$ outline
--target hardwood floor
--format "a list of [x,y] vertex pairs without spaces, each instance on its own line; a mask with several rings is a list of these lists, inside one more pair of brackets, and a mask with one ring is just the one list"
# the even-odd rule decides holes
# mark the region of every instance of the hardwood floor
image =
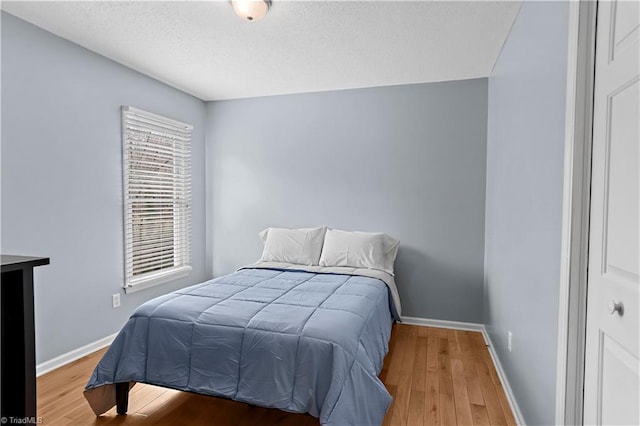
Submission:
[[[394,324],[389,351],[380,376],[394,399],[384,421],[384,425],[516,425],[514,418],[482,336],[479,332],[473,332]],[[279,410],[254,407],[241,403],[141,384],[137,384],[130,392],[129,415],[117,416],[114,409],[99,417],[94,415],[81,392],[105,350],[101,350],[61,368],[39,377],[37,381],[38,413],[45,425],[65,426],[98,425],[180,426],[215,425],[276,425],[305,426],[318,425],[318,420],[308,415],[286,413]]]

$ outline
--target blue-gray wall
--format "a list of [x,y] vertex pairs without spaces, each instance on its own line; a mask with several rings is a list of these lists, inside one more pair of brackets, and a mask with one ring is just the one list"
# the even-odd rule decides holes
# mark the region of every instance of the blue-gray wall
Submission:
[[[485,271],[484,321],[527,424],[554,424],[558,303],[560,275],[564,132],[568,21],[568,2],[533,2],[525,1],[489,79],[488,112]],[[507,350],[507,332],[513,332],[512,353]]]
[[[152,297],[208,277],[205,255],[205,150],[204,141],[205,103],[199,100],[2,12],[2,172],[2,222],[1,253],[49,256],[52,264],[35,269],[35,301],[37,362],[42,362],[102,338],[119,330],[135,307]],[[111,306],[111,294],[120,292],[124,281],[123,262],[123,215],[120,105],[131,105],[194,124],[193,145],[193,271],[188,278],[121,297],[123,306],[114,310]]]
[[483,284],[487,79],[471,80],[268,97],[208,103],[207,162],[210,208],[209,227],[212,238],[208,251],[213,263],[213,274],[221,275],[259,259],[263,245],[256,233],[268,226],[298,227],[326,225],[339,229],[386,232],[402,241],[396,265],[397,281],[405,316],[472,322],[481,322]]

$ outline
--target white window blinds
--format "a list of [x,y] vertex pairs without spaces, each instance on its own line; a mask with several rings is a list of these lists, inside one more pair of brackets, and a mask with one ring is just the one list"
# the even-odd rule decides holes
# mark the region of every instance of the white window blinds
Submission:
[[187,275],[190,270],[190,208],[191,196],[190,143],[193,126],[130,107],[122,107],[123,151],[125,269],[126,280],[125,289],[132,290],[139,289]]

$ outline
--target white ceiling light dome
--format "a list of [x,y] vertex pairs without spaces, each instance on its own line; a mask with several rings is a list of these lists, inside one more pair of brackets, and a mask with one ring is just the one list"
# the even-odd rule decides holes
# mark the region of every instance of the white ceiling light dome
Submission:
[[231,0],[232,6],[236,14],[244,20],[251,21],[256,21],[262,19],[268,11],[271,5],[271,0]]

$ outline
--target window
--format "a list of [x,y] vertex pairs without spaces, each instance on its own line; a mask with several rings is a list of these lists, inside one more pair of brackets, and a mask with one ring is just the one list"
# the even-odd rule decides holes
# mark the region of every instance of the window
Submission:
[[125,291],[134,291],[188,275],[190,269],[190,198],[191,186],[190,163],[190,142],[193,126],[130,107],[122,107],[123,154],[125,269]]

